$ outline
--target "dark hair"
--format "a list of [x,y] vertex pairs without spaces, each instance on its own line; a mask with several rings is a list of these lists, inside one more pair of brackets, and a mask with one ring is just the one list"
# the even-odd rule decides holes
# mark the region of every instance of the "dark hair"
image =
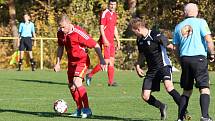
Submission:
[[117,0],[109,0],[109,4],[111,2],[117,2]]
[[30,14],[28,12],[25,12],[24,11],[23,16],[27,15],[30,16]]

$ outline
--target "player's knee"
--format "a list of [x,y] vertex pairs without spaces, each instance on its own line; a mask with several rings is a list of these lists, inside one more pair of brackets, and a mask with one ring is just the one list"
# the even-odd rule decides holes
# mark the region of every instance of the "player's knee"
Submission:
[[210,92],[210,89],[208,88],[202,88],[201,90],[200,88],[200,93],[203,94],[208,94],[209,96]]
[[173,85],[169,85],[165,87],[165,88],[167,92],[171,92],[174,88],[174,86]]
[[115,62],[114,58],[110,58],[110,66],[114,66],[114,62]]
[[143,93],[141,96],[143,100],[147,102],[149,99],[150,95]]
[[75,77],[73,80],[74,85],[77,87],[83,86],[82,85],[82,83],[83,79],[79,77]]
[[173,90],[174,89],[173,82],[170,80],[164,80],[164,83],[166,91],[169,92]]
[[69,82],[68,87],[73,93],[75,90],[75,86],[73,84],[70,83]]

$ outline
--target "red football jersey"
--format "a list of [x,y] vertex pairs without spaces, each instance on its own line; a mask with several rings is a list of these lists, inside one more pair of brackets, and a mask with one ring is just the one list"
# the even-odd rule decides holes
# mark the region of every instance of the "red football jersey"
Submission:
[[[106,9],[106,10],[102,12],[100,20],[100,25],[104,25],[104,30],[106,37],[107,38],[109,42],[113,44],[114,42],[114,32],[117,20],[117,16],[115,12],[110,12],[109,9]],[[100,37],[100,39],[103,43],[102,37]]]
[[74,26],[72,31],[66,35],[62,32],[64,31],[59,30],[57,34],[58,40],[58,45],[61,46],[65,46],[67,52],[68,60],[68,64],[70,64],[74,65],[80,63],[89,63],[89,57],[86,51],[86,48],[94,48],[96,44],[96,41],[93,40],[92,37],[87,34],[83,29],[78,26]]

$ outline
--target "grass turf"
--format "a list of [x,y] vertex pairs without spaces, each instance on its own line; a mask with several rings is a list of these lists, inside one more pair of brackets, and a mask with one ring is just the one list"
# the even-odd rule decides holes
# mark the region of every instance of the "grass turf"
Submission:
[[[71,96],[67,87],[67,81],[66,71],[62,71],[58,73],[52,71],[46,70],[42,71],[38,70],[34,72],[28,71],[24,71],[18,72],[14,70],[0,70],[0,121],[70,121],[74,120],[87,121],[153,121],[159,121],[160,117],[159,110],[153,107],[142,101],[140,96],[142,84],[142,79],[136,76],[135,72],[129,71],[116,71],[115,79],[119,85],[118,87],[107,87],[107,75],[105,72],[101,72],[94,76],[91,86],[87,87],[90,105],[92,109],[93,113],[93,117],[89,119],[80,119],[68,117],[67,114],[71,112],[75,109],[75,104]],[[168,117],[167,121],[175,121],[177,117],[177,111],[178,109],[172,98],[166,93],[164,88],[162,84],[161,91],[153,93],[157,98],[168,105]],[[191,98],[188,109],[192,117],[192,121],[199,121],[200,118],[199,93],[197,89],[195,89]],[[53,102],[58,99],[64,99],[68,103],[69,109],[67,113],[61,116],[57,115],[53,110]],[[211,93],[210,116],[215,120],[215,88],[215,73],[211,71],[210,75],[211,79]],[[173,73],[175,88],[181,93],[182,91],[180,87],[178,81],[181,73]]]

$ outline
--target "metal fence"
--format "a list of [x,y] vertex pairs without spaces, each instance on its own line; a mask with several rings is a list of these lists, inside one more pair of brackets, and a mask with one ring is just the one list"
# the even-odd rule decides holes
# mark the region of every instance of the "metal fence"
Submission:
[[[39,40],[40,46],[39,44],[40,48],[40,69],[43,70],[44,68],[44,41],[48,41],[55,40],[56,42],[57,38],[49,38],[41,37],[37,37],[36,40],[37,44]],[[0,42],[9,42],[14,40],[18,38],[14,37],[0,37]],[[137,39],[133,39],[121,38],[120,41],[134,41]],[[98,38],[94,38],[94,40],[98,40]]]

